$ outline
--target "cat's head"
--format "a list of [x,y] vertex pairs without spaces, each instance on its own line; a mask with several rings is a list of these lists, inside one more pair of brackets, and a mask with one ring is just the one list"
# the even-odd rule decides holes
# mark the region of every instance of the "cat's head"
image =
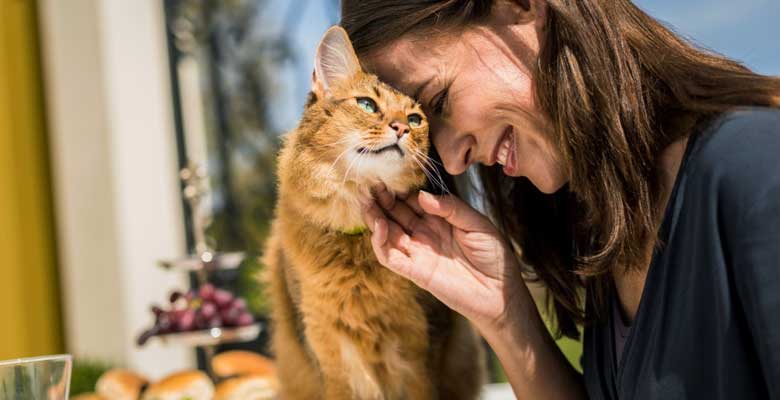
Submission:
[[331,179],[356,184],[364,188],[382,183],[391,190],[401,192],[422,186],[425,181],[425,165],[430,163],[427,155],[429,147],[428,122],[419,104],[414,100],[380,81],[376,76],[365,72],[361,66],[346,32],[341,27],[332,27],[323,36],[316,55],[312,86],[312,94],[302,126],[306,132],[299,142],[306,147],[306,151],[315,152],[319,170]]

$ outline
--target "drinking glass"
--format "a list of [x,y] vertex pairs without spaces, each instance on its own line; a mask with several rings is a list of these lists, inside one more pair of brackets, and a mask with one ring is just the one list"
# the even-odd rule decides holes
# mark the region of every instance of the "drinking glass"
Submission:
[[69,354],[0,361],[0,400],[68,400],[72,363],[72,358]]

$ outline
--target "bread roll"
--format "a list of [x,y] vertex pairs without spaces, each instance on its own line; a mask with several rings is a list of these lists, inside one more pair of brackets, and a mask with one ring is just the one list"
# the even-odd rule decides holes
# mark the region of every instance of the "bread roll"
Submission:
[[269,359],[259,354],[247,351],[234,350],[236,351],[229,351],[218,354],[212,358],[212,369],[215,375],[221,377],[227,377],[244,375],[248,374],[264,376],[275,376],[275,370],[273,362]]
[[276,394],[276,382],[271,378],[265,376],[253,375],[245,375],[240,377],[227,379],[217,386],[214,400],[271,400],[275,398]]
[[208,376],[200,371],[191,370],[193,371],[184,371],[170,375],[151,385],[144,391],[142,400],[180,400],[184,399],[193,400],[212,400],[214,393],[214,385]]
[[85,393],[72,397],[70,397],[70,400],[110,400],[103,397],[95,393]]
[[148,383],[146,378],[132,371],[121,369],[111,369],[103,374],[98,380],[96,384],[96,393],[105,399],[116,400],[138,400],[143,387]]

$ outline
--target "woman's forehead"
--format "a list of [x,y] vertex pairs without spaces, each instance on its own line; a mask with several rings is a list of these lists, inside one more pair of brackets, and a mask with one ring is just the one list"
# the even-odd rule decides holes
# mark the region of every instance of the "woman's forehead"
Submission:
[[364,61],[369,72],[376,74],[379,78],[407,95],[414,96],[418,90],[425,82],[436,78],[437,74],[448,61],[444,48],[449,45],[441,39],[424,40],[420,38],[408,37],[403,37],[371,53]]

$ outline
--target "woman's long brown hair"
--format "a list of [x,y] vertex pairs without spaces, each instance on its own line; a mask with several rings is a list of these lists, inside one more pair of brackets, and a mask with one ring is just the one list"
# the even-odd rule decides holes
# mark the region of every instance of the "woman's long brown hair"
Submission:
[[[596,319],[608,311],[608,293],[612,284],[610,272],[644,267],[648,243],[653,243],[661,215],[659,206],[662,189],[657,168],[659,154],[674,141],[690,133],[694,122],[705,120],[740,106],[780,107],[780,79],[758,75],[737,62],[694,46],[626,0],[548,0],[546,32],[535,73],[536,99],[553,126],[557,146],[567,164],[569,184],[554,195],[541,194],[527,179],[504,176],[499,167],[480,167],[480,175],[490,212],[499,229],[518,245],[523,262],[548,289],[559,333],[572,337],[578,337],[576,323],[585,320],[582,290],[586,286]],[[483,23],[487,19],[496,0],[342,0],[342,26],[347,30],[359,55],[367,55],[408,34],[441,33]],[[519,5],[528,8],[528,1],[516,0]]]

